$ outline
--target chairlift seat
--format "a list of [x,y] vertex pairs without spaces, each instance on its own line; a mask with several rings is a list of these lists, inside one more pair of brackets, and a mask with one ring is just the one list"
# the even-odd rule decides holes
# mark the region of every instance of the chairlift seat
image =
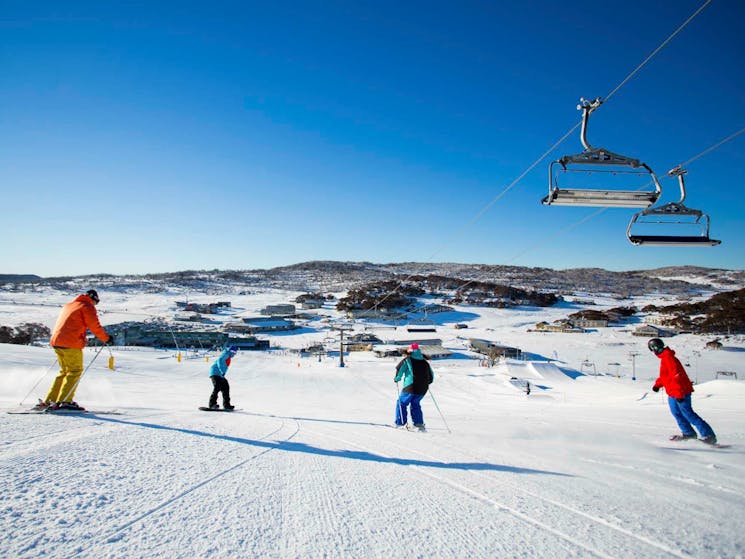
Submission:
[[721,244],[721,240],[717,240],[711,239],[707,236],[675,236],[653,235],[632,235],[628,237],[631,243],[638,246],[644,245],[657,246],[715,246]]
[[[646,209],[635,215],[629,224],[627,231],[627,237],[632,244],[639,246],[643,245],[670,246],[715,246],[720,244],[721,240],[714,240],[709,237],[709,216],[698,210],[689,208],[679,202]],[[631,232],[635,224],[650,225],[697,227],[702,232],[698,235],[680,235],[640,234]],[[691,216],[696,218],[692,221],[684,221],[684,216]],[[661,219],[661,217],[677,219],[675,221],[668,221]]]
[[659,196],[659,192],[652,192],[621,190],[564,189],[555,187],[547,196],[542,199],[543,205],[569,206],[616,207],[623,208],[647,208],[656,202]]

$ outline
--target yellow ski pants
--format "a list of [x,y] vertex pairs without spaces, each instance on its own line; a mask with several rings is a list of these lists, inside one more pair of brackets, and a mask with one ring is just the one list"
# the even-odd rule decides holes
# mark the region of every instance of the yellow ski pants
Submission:
[[60,372],[55,379],[45,399],[46,402],[72,402],[76,391],[79,380],[83,371],[83,353],[82,349],[72,348],[54,348],[60,368]]

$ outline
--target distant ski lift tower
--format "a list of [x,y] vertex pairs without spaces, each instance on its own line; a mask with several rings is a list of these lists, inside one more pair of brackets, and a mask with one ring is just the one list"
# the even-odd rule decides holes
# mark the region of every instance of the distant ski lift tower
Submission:
[[344,358],[344,345],[343,340],[345,331],[351,331],[353,327],[342,325],[332,326],[331,325],[330,329],[339,331],[340,337],[340,358],[339,365],[341,368],[345,367]]
[[587,368],[589,375],[589,371],[592,371],[592,376],[597,376],[597,370],[594,362],[589,361],[587,358],[582,362],[580,372],[584,372],[584,369]]
[[640,353],[635,351],[633,351],[629,353],[630,358],[631,356],[632,366],[632,380],[634,381],[636,380],[635,367],[635,360],[636,356],[640,355]]

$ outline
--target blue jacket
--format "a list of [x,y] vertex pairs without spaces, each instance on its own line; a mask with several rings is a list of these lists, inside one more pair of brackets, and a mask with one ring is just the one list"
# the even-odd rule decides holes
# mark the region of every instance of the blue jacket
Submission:
[[235,353],[230,351],[229,349],[225,349],[221,354],[217,360],[212,365],[210,369],[210,376],[216,376],[225,377],[227,373],[230,362]]
[[402,391],[404,392],[422,395],[427,393],[429,384],[433,383],[434,377],[433,372],[429,364],[422,355],[421,350],[417,349],[412,352],[410,356],[403,361],[397,371],[394,381],[398,382],[403,379]]

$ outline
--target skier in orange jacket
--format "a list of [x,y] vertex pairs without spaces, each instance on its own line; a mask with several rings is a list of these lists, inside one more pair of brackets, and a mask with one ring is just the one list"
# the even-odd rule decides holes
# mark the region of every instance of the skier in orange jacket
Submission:
[[98,339],[105,343],[113,343],[113,337],[107,333],[100,324],[96,309],[99,299],[97,292],[91,289],[64,306],[57,321],[49,343],[54,349],[60,367],[60,371],[53,383],[44,401],[38,403],[35,409],[62,409],[85,410],[73,401],[78,383],[83,371],[83,354],[82,350],[86,345],[86,333],[89,329]]

